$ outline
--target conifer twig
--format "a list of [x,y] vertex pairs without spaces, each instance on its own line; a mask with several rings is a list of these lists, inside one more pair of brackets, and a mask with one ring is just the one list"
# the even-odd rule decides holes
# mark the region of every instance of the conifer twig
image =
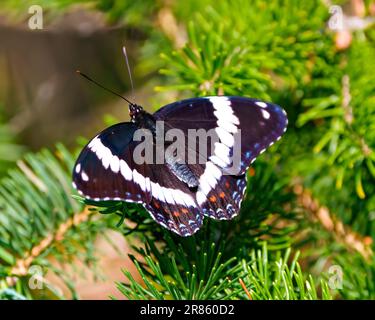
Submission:
[[318,201],[314,199],[310,191],[304,188],[301,184],[297,183],[293,187],[294,192],[297,196],[298,203],[307,211],[312,214],[313,218],[319,221],[326,230],[332,233],[336,240],[342,243],[347,247],[358,252],[367,260],[371,258],[373,254],[371,247],[372,241],[372,237],[363,237],[352,230],[347,226],[344,225],[342,221],[332,214],[327,207],[320,205]]
[[47,248],[54,242],[58,242],[63,240],[66,233],[71,227],[87,221],[88,217],[94,212],[92,210],[91,212],[87,206],[82,212],[75,214],[66,221],[61,224],[54,233],[50,233],[44,238],[25,255],[25,257],[21,258],[16,261],[15,266],[11,270],[10,274],[14,276],[23,276],[27,275],[29,268],[35,259]]
[[239,282],[242,287],[244,290],[250,301],[251,299],[252,301],[252,297],[250,293],[246,287],[246,286],[241,278],[239,278]]
[[35,173],[27,166],[23,160],[18,160],[17,163],[18,166],[25,175],[38,189],[44,193],[48,192],[47,188],[41,179],[39,179]]
[[352,109],[350,105],[351,100],[350,87],[350,80],[349,75],[345,74],[342,78],[342,104],[344,111],[344,115],[345,121],[349,124],[347,125],[351,125],[353,121],[353,113]]

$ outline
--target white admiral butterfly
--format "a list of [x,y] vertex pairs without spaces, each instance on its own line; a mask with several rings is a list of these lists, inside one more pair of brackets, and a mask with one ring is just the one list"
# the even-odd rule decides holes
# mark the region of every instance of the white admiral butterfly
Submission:
[[[106,129],[91,140],[79,155],[73,171],[73,185],[83,197],[96,201],[116,200],[139,203],[143,205],[157,223],[181,236],[191,236],[202,226],[204,216],[222,220],[229,220],[238,215],[247,184],[246,171],[257,156],[279,139],[286,130],[287,120],[285,111],[277,105],[249,98],[229,96],[213,96],[185,100],[166,105],[152,115],[143,110],[140,106],[130,103],[129,108],[132,122],[120,123]],[[208,147],[207,160],[201,164],[179,164],[172,161],[166,156],[166,163],[137,164],[133,158],[133,153],[140,141],[133,140],[133,135],[138,128],[149,129],[155,136],[155,122],[164,121],[166,127],[181,129],[187,136],[190,129],[216,130],[219,140],[212,148]],[[240,165],[239,172],[234,175],[225,174],[225,169],[229,166],[235,145],[234,135],[240,131],[241,142]],[[192,150],[186,147],[186,154],[191,156]]]

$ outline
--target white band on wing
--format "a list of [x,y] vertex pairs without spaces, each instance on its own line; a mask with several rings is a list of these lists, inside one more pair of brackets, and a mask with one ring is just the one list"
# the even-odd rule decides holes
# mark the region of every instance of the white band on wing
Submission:
[[[102,143],[101,139],[97,136],[89,143],[88,147],[98,158],[106,169],[110,168],[112,172],[121,174],[125,180],[132,181],[138,185],[144,193],[151,191],[152,196],[158,200],[172,204],[177,204],[189,207],[196,207],[196,204],[194,200],[189,194],[177,189],[163,187],[158,183],[153,182],[147,177],[145,177],[135,169],[131,170],[126,161],[118,158],[118,156],[112,154],[111,150]],[[88,181],[88,176],[82,170],[82,180]],[[78,163],[75,169],[77,173],[81,171],[81,164]],[[111,200],[110,198],[106,198],[106,200]]]
[[215,188],[222,175],[220,168],[225,168],[231,163],[230,154],[230,150],[234,145],[234,135],[238,130],[237,125],[239,125],[239,119],[235,115],[228,97],[223,96],[221,97],[207,97],[215,110],[214,113],[217,119],[217,126],[215,130],[221,142],[216,142],[213,154],[209,157],[209,161],[207,161],[205,169],[199,180],[200,183],[197,191],[196,198],[199,205],[201,205],[205,202],[210,191]]

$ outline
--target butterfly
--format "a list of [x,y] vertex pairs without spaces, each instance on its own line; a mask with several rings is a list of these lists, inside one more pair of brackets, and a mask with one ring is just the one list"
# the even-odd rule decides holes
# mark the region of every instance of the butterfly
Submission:
[[[246,171],[257,157],[278,140],[286,130],[288,119],[285,111],[277,105],[251,98],[232,96],[210,96],[183,100],[166,105],[151,115],[138,105],[129,102],[129,111],[131,122],[118,123],[106,129],[94,137],[82,150],[73,168],[73,185],[83,197],[96,201],[116,200],[142,204],[157,223],[181,236],[191,236],[202,227],[204,216],[219,220],[229,220],[238,215],[247,185]],[[174,160],[175,153],[165,153],[164,162],[141,163],[135,160],[134,155],[141,142],[133,138],[137,130],[150,130],[152,139],[150,145],[166,150],[167,143],[157,144],[155,139],[156,125],[160,120],[169,129],[177,129],[187,137],[194,130],[214,131],[218,139],[214,144],[206,142],[206,150],[207,154],[203,161],[182,162]],[[200,155],[198,144],[185,147],[184,153],[196,160]],[[231,174],[227,169],[233,164],[233,159],[235,148],[239,146],[237,172]]]

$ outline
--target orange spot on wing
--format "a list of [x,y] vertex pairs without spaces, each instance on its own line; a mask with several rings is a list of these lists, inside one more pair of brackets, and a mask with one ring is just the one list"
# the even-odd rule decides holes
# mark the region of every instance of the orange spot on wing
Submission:
[[186,214],[189,212],[186,208],[182,208],[181,211]]
[[250,166],[248,173],[249,171],[249,175],[252,177],[255,176],[255,169],[251,167]]
[[154,206],[158,209],[160,208],[160,204],[158,202],[154,202]]
[[224,198],[225,197],[225,193],[223,192],[222,192],[219,194],[220,198]]
[[227,188],[231,187],[230,186],[229,182],[225,182],[225,187]]
[[213,195],[208,199],[212,202],[216,202],[217,199],[216,196]]
[[173,214],[176,218],[177,217],[181,214],[177,211],[174,211]]

